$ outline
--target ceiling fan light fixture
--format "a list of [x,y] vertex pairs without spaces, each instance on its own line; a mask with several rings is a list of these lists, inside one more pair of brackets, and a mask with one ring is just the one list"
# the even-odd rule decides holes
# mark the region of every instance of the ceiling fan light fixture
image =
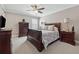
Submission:
[[34,4],[32,6],[31,4],[32,10],[26,10],[29,11],[35,11],[33,12],[38,13],[42,14],[43,13],[42,10],[46,9],[42,7],[37,6],[39,5]]
[[38,13],[37,9],[35,12],[36,13]]

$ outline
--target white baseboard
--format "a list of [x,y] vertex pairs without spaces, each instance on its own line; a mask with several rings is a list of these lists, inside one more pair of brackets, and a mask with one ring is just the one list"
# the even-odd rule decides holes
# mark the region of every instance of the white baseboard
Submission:
[[75,40],[77,46],[78,44],[79,46],[79,40]]

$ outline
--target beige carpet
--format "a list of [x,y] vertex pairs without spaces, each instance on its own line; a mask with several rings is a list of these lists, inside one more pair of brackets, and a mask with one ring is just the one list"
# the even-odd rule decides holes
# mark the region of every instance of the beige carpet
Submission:
[[62,42],[58,41],[53,44],[49,46],[47,50],[43,50],[42,52],[38,52],[36,48],[28,41],[27,42],[26,37],[23,37],[19,38],[12,38],[12,50],[13,54],[69,54],[73,53],[71,54],[78,53],[79,53],[79,46],[73,46],[69,44]]

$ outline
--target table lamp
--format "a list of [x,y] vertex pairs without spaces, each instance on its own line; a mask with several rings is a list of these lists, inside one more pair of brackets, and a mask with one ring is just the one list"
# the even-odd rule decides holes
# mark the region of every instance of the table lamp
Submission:
[[70,18],[66,18],[63,20],[65,21],[63,22],[67,24],[67,30],[69,33],[69,28]]

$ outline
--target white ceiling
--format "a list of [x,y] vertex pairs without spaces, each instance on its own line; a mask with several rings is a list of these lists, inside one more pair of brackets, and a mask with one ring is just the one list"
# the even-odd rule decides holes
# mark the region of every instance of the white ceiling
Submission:
[[30,4],[4,4],[6,10],[4,11],[9,12],[20,14],[27,15],[35,16],[40,17],[41,17],[54,13],[62,10],[76,6],[78,5],[74,4],[41,4],[38,6],[46,8],[43,10],[43,14],[36,13],[32,11],[25,11],[27,10],[31,10],[32,8],[31,9]]

